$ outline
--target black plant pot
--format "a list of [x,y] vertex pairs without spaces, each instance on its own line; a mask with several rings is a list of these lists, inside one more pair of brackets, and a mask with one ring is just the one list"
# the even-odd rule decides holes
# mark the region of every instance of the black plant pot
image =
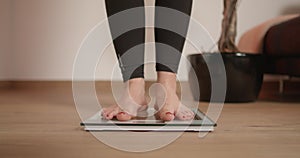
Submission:
[[[221,56],[224,62],[227,85],[226,91],[225,102],[249,102],[256,101],[258,97],[261,87],[263,80],[263,55],[258,54],[236,53],[221,53]],[[190,86],[193,92],[194,98],[201,101],[211,101],[211,78],[206,61],[207,61],[210,66],[217,67],[223,65],[215,60],[218,56],[220,59],[220,53],[206,53],[200,54],[190,55],[188,58],[196,74],[200,91],[200,94],[193,90],[194,89],[197,81],[191,79],[191,74],[190,77]],[[215,72],[213,72],[214,76],[223,75],[225,74],[217,74],[223,72],[218,70]],[[217,101],[224,101],[222,100],[214,100]]]

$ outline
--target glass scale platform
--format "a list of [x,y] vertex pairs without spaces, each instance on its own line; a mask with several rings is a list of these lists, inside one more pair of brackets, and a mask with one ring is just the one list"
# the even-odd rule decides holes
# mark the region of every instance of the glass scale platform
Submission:
[[101,115],[101,111],[96,113],[95,115],[82,122],[80,125],[84,128],[85,131],[99,132],[104,131],[125,131],[146,132],[150,132],[148,131],[155,132],[212,132],[216,126],[216,123],[198,109],[194,110],[195,116],[193,120],[189,121],[183,121],[179,120],[167,121],[157,120],[154,116],[155,111],[153,108],[149,108],[147,112],[149,117],[145,118],[136,118],[132,120],[128,121],[119,121],[115,119],[109,120],[103,119]]

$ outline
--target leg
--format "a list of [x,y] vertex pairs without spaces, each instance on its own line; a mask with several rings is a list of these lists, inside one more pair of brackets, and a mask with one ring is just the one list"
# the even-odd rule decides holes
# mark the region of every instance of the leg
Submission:
[[[163,28],[155,28],[156,50],[156,58],[157,62],[156,69],[158,73],[158,83],[162,86],[165,91],[165,95],[160,93],[163,91],[157,92],[157,102],[158,101],[157,105],[159,109],[159,117],[163,120],[169,121],[174,119],[175,117],[181,120],[188,120],[193,119],[194,113],[189,109],[185,106],[181,104],[176,93],[176,75],[181,56],[185,41],[185,37],[187,33],[190,18],[187,16],[183,18],[178,19],[178,17],[166,17],[164,12],[156,8],[155,21],[156,26],[161,26],[161,23],[166,23],[174,25],[178,33],[173,32],[176,30],[167,30]],[[189,15],[191,14],[193,0],[156,0],[156,6],[161,7],[165,7],[177,10],[186,14]],[[172,47],[172,49],[161,44],[165,44]],[[164,99],[158,98],[164,95]],[[177,52],[173,50],[176,48]]]
[[[126,26],[130,25],[131,22],[136,24],[145,26],[145,19],[144,0],[105,0],[106,6],[107,16],[109,17],[126,10],[138,7],[140,8],[134,11],[137,15],[131,15],[124,13],[124,16],[119,16],[123,19],[113,19],[109,18],[109,23],[114,45],[119,62],[120,67],[122,71],[123,78],[125,82],[133,78],[144,78],[144,45],[140,45],[145,43],[145,28],[139,28],[131,30],[119,36],[117,34],[120,30],[124,30]],[[141,46],[135,48],[134,51],[130,49],[139,45]]]
[[107,13],[108,17],[125,10],[133,8],[140,7],[140,8],[134,11],[139,13],[135,15],[126,16],[119,20],[109,19],[109,23],[114,45],[119,62],[120,68],[121,68],[124,82],[127,84],[126,90],[123,95],[118,101],[121,105],[116,104],[108,108],[104,108],[102,114],[105,119],[111,119],[116,116],[118,120],[126,121],[137,115],[137,111],[141,111],[146,109],[147,104],[145,96],[144,83],[144,52],[145,32],[145,28],[139,28],[131,30],[119,36],[118,37],[117,32],[120,32],[122,26],[125,26],[133,22],[138,24],[142,26],[145,25],[145,21],[144,0],[105,0]]

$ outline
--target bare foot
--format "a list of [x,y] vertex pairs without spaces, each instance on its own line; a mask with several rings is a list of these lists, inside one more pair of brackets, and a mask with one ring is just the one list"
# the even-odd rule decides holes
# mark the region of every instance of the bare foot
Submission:
[[143,78],[138,78],[134,79],[128,80],[125,91],[121,97],[117,102],[118,103],[107,108],[104,108],[102,112],[102,116],[106,119],[110,120],[114,118],[115,116],[118,120],[122,121],[126,121],[130,120],[138,115],[138,112],[145,111],[147,110],[147,103],[145,95],[145,91],[144,86],[145,88],[145,82]]
[[168,72],[158,72],[158,81],[157,81],[160,86],[157,88],[156,101],[156,107],[155,107],[158,112],[159,113],[157,113],[160,119],[166,121],[171,121],[175,119],[176,118],[180,120],[192,120],[194,117],[194,112],[190,109],[181,103],[176,93],[176,74]]

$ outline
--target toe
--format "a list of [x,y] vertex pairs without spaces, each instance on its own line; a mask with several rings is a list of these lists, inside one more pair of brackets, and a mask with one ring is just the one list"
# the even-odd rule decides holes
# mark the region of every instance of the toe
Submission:
[[185,120],[186,119],[186,115],[181,112],[180,112],[176,114],[176,118],[178,118],[180,120]]
[[187,111],[183,111],[178,113],[177,113],[176,117],[180,120],[186,121],[191,120],[193,119],[193,115]]
[[174,113],[168,112],[162,112],[160,116],[161,120],[166,121],[171,121],[175,119]]
[[125,112],[119,112],[117,115],[117,119],[120,121],[127,121],[131,120],[132,117],[128,114]]
[[110,112],[107,116],[107,117],[110,121],[112,119],[117,115],[118,111],[116,110],[114,110]]
[[176,118],[178,118],[179,120],[188,121],[193,119],[195,114],[194,113],[193,111],[184,105],[182,105],[177,109]]
[[194,118],[193,115],[186,115],[186,120],[192,120]]
[[114,108],[112,109],[107,109],[107,111],[103,113],[103,117],[108,120],[111,120],[112,119],[117,115],[118,111],[118,110]]
[[108,111],[108,109],[107,108],[103,108],[101,114],[103,116],[107,115]]
[[104,115],[105,119],[110,120],[114,118],[112,117],[114,117],[112,113],[108,113],[110,114],[106,114],[105,117]]

